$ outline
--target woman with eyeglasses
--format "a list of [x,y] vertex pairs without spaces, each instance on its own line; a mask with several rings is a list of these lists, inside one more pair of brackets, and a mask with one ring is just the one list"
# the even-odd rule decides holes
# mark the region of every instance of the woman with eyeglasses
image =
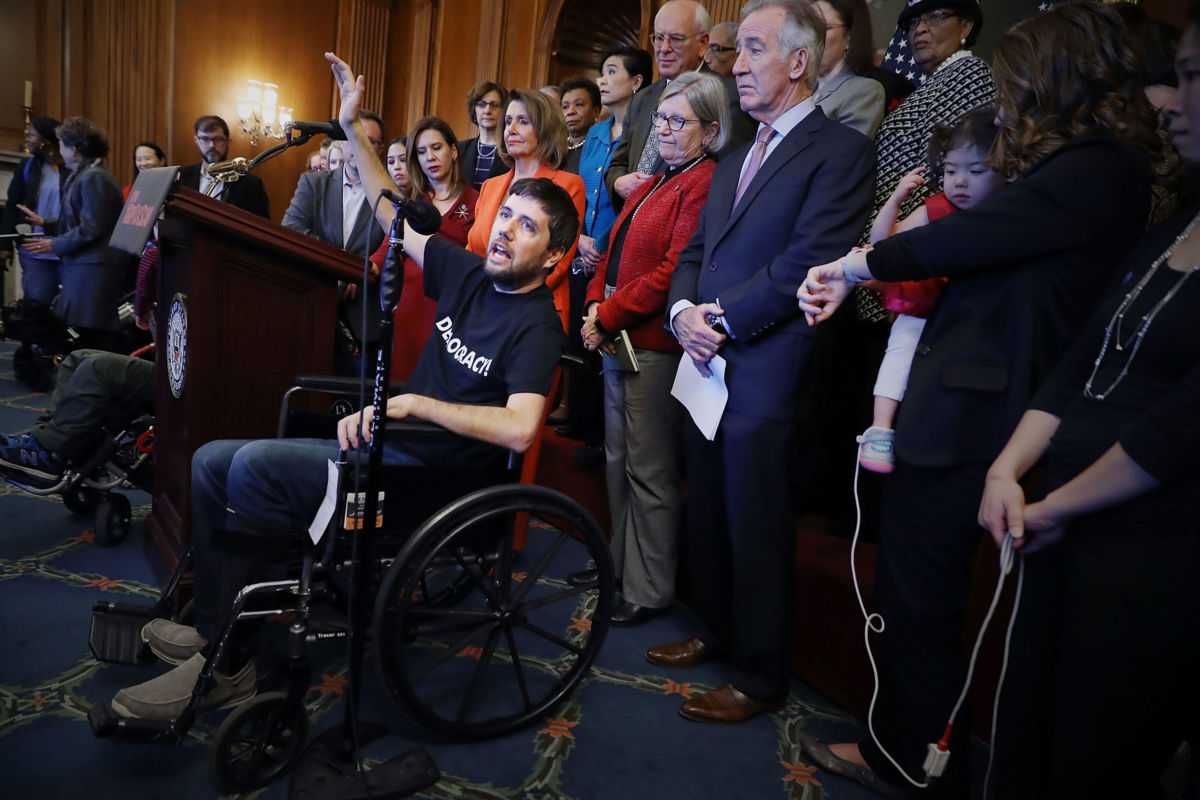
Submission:
[[467,108],[470,121],[477,126],[479,132],[477,136],[462,141],[460,149],[461,168],[463,176],[473,189],[478,190],[487,179],[506,173],[511,168],[498,153],[500,124],[505,106],[506,90],[496,82],[482,81],[473,86],[467,96]]
[[[995,86],[987,63],[973,56],[967,48],[976,40],[984,22],[979,0],[921,0],[906,6],[899,16],[898,26],[907,33],[914,74],[917,69],[926,75],[920,87],[884,118],[876,136],[877,164],[876,193],[873,212],[864,233],[864,241],[869,234],[874,217],[891,196],[902,177],[913,169],[924,164],[928,142],[935,127],[956,125],[969,110],[995,104]],[[912,191],[901,207],[899,219],[908,216],[932,194],[930,183]]]
[[[652,121],[660,155],[668,169],[631,194],[611,230],[611,245],[600,261],[586,296],[587,315],[581,332],[586,348],[604,353],[605,437],[606,472],[613,532],[611,547],[616,575],[622,584],[623,602],[612,611],[613,624],[634,626],[668,611],[673,601],[682,509],[681,441],[683,408],[669,395],[682,348],[662,326],[670,283],[678,256],[696,230],[715,166],[713,156],[724,144],[729,117],[723,84],[716,76],[691,71],[673,80],[664,91]],[[630,351],[638,366],[632,372]]]
[[[487,179],[481,188],[476,206],[476,222],[469,235],[467,249],[479,255],[486,255],[489,245],[488,239],[496,215],[513,181],[525,178],[547,178],[567,191],[574,203],[580,220],[585,216],[586,194],[584,183],[579,176],[562,169],[567,153],[567,128],[561,107],[538,90],[514,89],[509,96],[498,152],[500,158],[511,167],[511,172]],[[565,330],[571,330],[568,317],[569,303],[568,271],[577,251],[574,241],[548,278],[546,284],[551,290]]]
[[885,92],[882,83],[863,75],[873,64],[873,49],[870,16],[865,0],[817,0],[812,4],[826,24],[824,49],[818,69],[819,77],[814,98],[826,116],[858,131],[871,138],[875,136],[885,112]]

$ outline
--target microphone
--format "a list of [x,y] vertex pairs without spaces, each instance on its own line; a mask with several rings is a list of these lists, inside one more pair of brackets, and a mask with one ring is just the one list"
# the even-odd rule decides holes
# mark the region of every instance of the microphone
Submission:
[[230,176],[236,173],[239,176],[245,175],[249,170],[249,161],[243,157],[238,157],[231,160],[210,164],[208,167],[208,173],[211,179],[224,181],[230,180]]
[[347,140],[346,133],[337,120],[332,119],[327,122],[313,122],[293,121],[287,126],[303,135],[310,135],[322,134],[333,140]]
[[408,221],[413,230],[417,233],[424,235],[432,235],[438,231],[443,217],[432,204],[426,201],[413,201],[394,191],[384,188],[380,194],[392,202],[398,214]]

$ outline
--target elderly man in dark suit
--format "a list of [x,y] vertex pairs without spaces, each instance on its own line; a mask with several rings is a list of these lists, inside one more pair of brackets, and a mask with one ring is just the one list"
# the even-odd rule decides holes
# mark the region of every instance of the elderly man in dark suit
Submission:
[[[671,0],[664,4],[655,17],[652,41],[660,79],[645,89],[636,93],[630,103],[626,118],[625,131],[605,174],[605,181],[615,208],[619,211],[624,199],[655,175],[666,171],[666,164],[658,157],[657,139],[653,134],[651,118],[668,83],[685,72],[700,70],[711,72],[703,60],[709,41],[710,16],[703,6],[693,0]],[[730,154],[752,139],[756,126],[754,120],[740,107],[736,84],[732,77],[717,75],[725,85],[731,120],[727,142],[719,155]]]
[[[282,223],[286,227],[341,248],[354,255],[361,257],[374,253],[382,241],[384,233],[371,210],[376,198],[367,196],[355,155],[351,153],[342,167],[331,171],[302,173]],[[356,340],[367,350],[377,342],[380,314],[377,287],[369,287],[365,317],[354,285],[343,287],[342,314]],[[377,156],[381,153],[385,139],[382,119],[374,112],[363,110],[361,114],[364,128]]]
[[812,96],[824,40],[824,23],[804,0],[751,0],[743,8],[734,70],[742,107],[760,122],[754,144],[720,160],[696,234],[681,255],[671,283],[668,317],[690,367],[709,377],[715,355],[724,359],[728,401],[712,442],[693,425],[687,425],[688,536],[694,605],[709,629],[694,638],[649,649],[650,662],[673,667],[691,666],[713,657],[728,657],[735,669],[732,682],[683,703],[679,713],[696,721],[741,722],[783,705],[788,691],[795,560],[795,527],[787,475],[799,399],[806,386],[805,369],[816,341],[794,303],[794,287],[810,267],[843,254],[857,241],[868,216],[874,184],[874,157],[870,140],[816,111]]
[[[212,181],[208,173],[208,165],[228,160],[229,128],[224,119],[214,115],[206,115],[198,118],[194,124],[194,139],[202,158],[202,162],[180,167],[178,182],[182,186],[206,193]],[[211,196],[265,218],[270,218],[269,200],[261,179],[248,173],[235,182],[221,184]]]

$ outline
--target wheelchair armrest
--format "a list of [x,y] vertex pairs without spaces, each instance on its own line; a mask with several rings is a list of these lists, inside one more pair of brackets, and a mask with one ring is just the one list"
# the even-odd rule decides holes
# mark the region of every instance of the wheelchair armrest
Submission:
[[386,436],[400,436],[411,439],[416,438],[426,440],[457,436],[443,426],[425,420],[409,417],[402,419],[394,419],[388,418],[384,423],[383,429]]
[[[357,397],[361,383],[360,378],[326,375],[301,375],[295,377],[294,382],[295,387],[303,390],[336,394],[352,394]],[[400,382],[391,382],[389,386],[389,395],[401,392],[405,385]],[[368,387],[368,396],[370,393],[370,387]]]

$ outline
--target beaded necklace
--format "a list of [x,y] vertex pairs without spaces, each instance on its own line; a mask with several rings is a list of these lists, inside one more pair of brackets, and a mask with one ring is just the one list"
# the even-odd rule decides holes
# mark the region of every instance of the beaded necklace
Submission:
[[[1200,263],[1183,272],[1169,291],[1142,317],[1133,333],[1123,343],[1121,329],[1126,313],[1161,266],[1189,236],[1200,220],[1199,213],[1153,263],[1142,278],[1125,296],[1106,327],[1103,341],[1092,371],[1084,387],[1083,396],[1100,401],[1106,399],[1125,377],[1142,343],[1146,333],[1158,313],[1177,293],[1188,278],[1200,269]],[[1111,340],[1115,352],[1130,351],[1120,372],[1103,392],[1093,392],[1092,385],[1108,349]]]

